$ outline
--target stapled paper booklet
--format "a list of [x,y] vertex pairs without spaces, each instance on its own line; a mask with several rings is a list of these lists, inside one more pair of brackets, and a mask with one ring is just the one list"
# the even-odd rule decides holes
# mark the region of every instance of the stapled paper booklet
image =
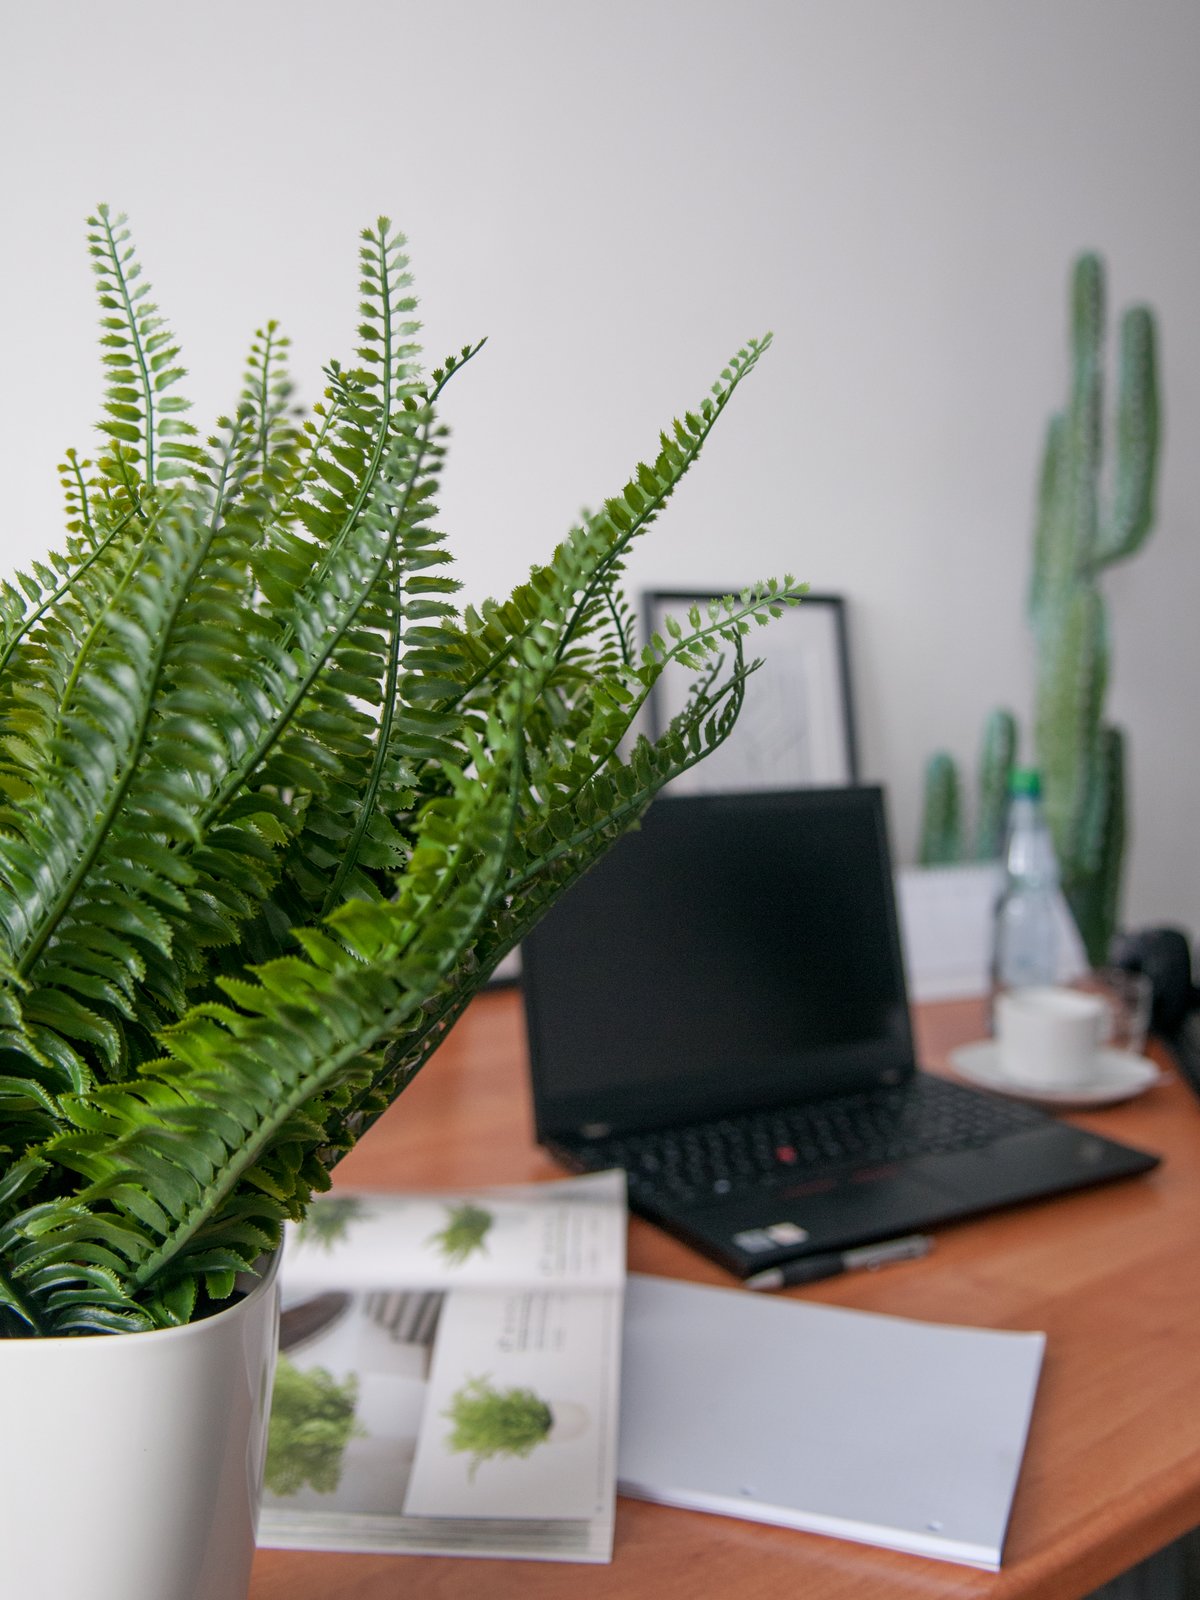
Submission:
[[621,1492],[650,1500],[789,1526],[997,1571],[1045,1348],[1044,1335],[939,1325],[631,1275],[627,1288],[618,1485]]
[[259,1544],[276,1547],[515,1557],[601,1562],[611,1559],[626,1221],[624,1173],[609,1173],[561,1182],[493,1190],[404,1196],[335,1192],[316,1201],[303,1226],[289,1230],[282,1266],[283,1306]]

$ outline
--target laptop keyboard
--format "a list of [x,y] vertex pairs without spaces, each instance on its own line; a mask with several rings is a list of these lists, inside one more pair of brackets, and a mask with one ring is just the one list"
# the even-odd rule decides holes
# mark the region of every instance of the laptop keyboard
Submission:
[[1006,1135],[1044,1124],[1044,1115],[1018,1103],[982,1095],[932,1075],[921,1074],[901,1087],[880,1089],[813,1104],[788,1107],[606,1140],[570,1152],[589,1171],[621,1166],[627,1171],[632,1200],[651,1204],[656,1193],[678,1204],[796,1183],[798,1177],[819,1178],[897,1162],[921,1155],[942,1154],[978,1148]]

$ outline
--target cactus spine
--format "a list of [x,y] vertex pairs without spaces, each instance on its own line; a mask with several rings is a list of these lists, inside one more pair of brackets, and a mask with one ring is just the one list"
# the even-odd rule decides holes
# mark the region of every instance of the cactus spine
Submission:
[[[1155,322],[1147,306],[1130,307],[1122,316],[1111,495],[1103,494],[1105,276],[1101,258],[1088,252],[1074,262],[1071,284],[1071,380],[1067,406],[1049,422],[1040,478],[1028,612],[1037,654],[1034,720],[1034,749],[1066,893],[1092,963],[1104,961],[1117,921],[1126,829],[1124,737],[1104,716],[1110,657],[1107,611],[1098,580],[1106,568],[1137,553],[1152,530],[1159,436]],[[998,773],[1010,771],[1015,750],[1015,727],[1008,713],[993,713],[985,734],[977,854],[998,854],[1002,827],[995,789]],[[940,753],[929,765],[939,764],[938,784],[948,784]]]

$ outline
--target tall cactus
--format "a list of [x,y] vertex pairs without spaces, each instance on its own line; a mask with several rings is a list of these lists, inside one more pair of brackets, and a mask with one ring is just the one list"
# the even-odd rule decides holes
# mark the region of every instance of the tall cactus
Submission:
[[1138,552],[1152,529],[1159,436],[1154,317],[1146,306],[1131,307],[1122,316],[1112,489],[1107,505],[1102,494],[1105,285],[1103,263],[1095,254],[1078,258],[1072,276],[1072,381],[1066,409],[1050,420],[1041,473],[1029,612],[1037,653],[1034,725],[1035,759],[1043,775],[1046,809],[1061,867],[1064,887],[1092,962],[1105,960],[1117,920],[1125,831],[1124,739],[1104,718],[1110,654],[1107,611],[1098,580],[1104,569]]
[[[1113,468],[1107,504],[1103,493],[1105,276],[1101,258],[1089,252],[1075,260],[1071,284],[1071,382],[1067,406],[1049,422],[1040,479],[1028,610],[1037,653],[1033,746],[1066,893],[1092,962],[1104,961],[1117,921],[1126,825],[1124,737],[1121,730],[1105,722],[1104,706],[1109,674],[1109,628],[1099,579],[1104,569],[1138,552],[1152,529],[1159,436],[1155,321],[1148,307],[1134,306],[1122,315]],[[998,776],[1012,768],[1016,728],[1008,712],[993,712],[985,733],[976,854],[982,857],[999,852]],[[941,752],[928,765],[927,794],[958,785]],[[921,860],[926,860],[927,839],[938,834],[923,828]]]

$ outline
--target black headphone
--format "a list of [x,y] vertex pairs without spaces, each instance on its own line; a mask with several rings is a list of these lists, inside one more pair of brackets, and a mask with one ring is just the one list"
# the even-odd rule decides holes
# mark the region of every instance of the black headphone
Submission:
[[1168,1037],[1177,1030],[1187,1012],[1200,1002],[1200,991],[1193,987],[1190,946],[1188,936],[1179,928],[1165,927],[1144,930],[1136,933],[1117,935],[1112,945],[1111,956],[1114,965],[1146,974],[1151,981],[1153,995],[1151,1021],[1152,1031]]

